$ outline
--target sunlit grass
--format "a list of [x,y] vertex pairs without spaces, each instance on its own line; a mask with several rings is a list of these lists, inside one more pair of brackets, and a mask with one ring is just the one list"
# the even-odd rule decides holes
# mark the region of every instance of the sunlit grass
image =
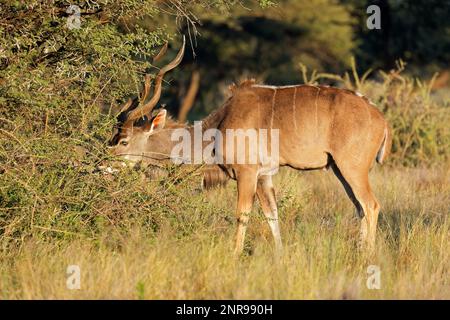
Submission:
[[[194,205],[187,211],[176,203],[170,204],[176,213],[158,222],[158,228],[150,229],[151,212],[143,210],[141,216],[127,217],[127,228],[118,229],[113,223],[106,226],[92,238],[82,235],[43,236],[54,231],[35,229],[34,234],[16,243],[15,247],[2,251],[0,266],[0,292],[3,299],[109,298],[144,299],[315,299],[376,299],[380,298],[407,299],[416,298],[435,299],[450,298],[449,219],[450,197],[448,182],[449,169],[397,169],[376,167],[371,175],[375,192],[382,205],[376,253],[369,259],[357,251],[358,220],[355,216],[353,207],[332,172],[312,172],[300,173],[290,170],[283,170],[276,180],[285,252],[281,259],[274,256],[271,235],[258,207],[249,226],[245,255],[238,259],[233,258],[235,184],[204,194],[187,187],[176,189],[181,199],[189,197]],[[66,267],[74,264],[81,267],[81,290],[69,290],[66,286]],[[369,290],[366,286],[368,265],[378,265],[381,271],[381,289]]]

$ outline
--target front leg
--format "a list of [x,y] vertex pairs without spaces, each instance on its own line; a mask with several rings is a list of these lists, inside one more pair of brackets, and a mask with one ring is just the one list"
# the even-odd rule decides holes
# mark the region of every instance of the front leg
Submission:
[[275,193],[272,182],[272,176],[265,175],[258,178],[257,189],[257,196],[264,214],[266,217],[272,233],[275,243],[275,247],[277,254],[282,254],[282,244],[279,226],[278,218],[278,214]]
[[243,169],[238,172],[237,177],[237,185],[238,193],[237,208],[236,212],[238,224],[236,239],[235,254],[239,255],[243,252],[245,236],[247,225],[249,220],[249,216],[252,210],[252,207],[256,190],[257,176],[256,171],[251,169]]

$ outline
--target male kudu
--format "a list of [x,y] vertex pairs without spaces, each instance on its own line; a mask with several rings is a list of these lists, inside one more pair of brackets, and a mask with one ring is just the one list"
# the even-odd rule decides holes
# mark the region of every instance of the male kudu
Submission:
[[[255,195],[258,199],[272,231],[277,249],[281,249],[282,245],[278,221],[278,215],[272,176],[266,173],[281,166],[287,166],[300,170],[318,169],[331,167],[343,185],[349,197],[356,207],[361,220],[361,235],[363,243],[372,249],[375,242],[377,221],[380,207],[371,189],[368,178],[369,171],[375,159],[380,163],[388,156],[391,146],[391,133],[388,125],[381,112],[367,99],[360,94],[353,91],[323,86],[307,85],[286,86],[282,87],[259,85],[252,80],[247,80],[238,85],[231,86],[231,96],[221,107],[203,120],[202,127],[203,132],[214,127],[225,136],[228,129],[279,130],[279,154],[278,163],[269,165],[260,163],[235,163],[230,157],[224,143],[215,147],[214,154],[220,154],[227,160],[217,165],[227,176],[237,181],[238,196],[237,205],[237,216],[238,226],[235,253],[242,253],[246,229]],[[119,123],[111,141],[113,154],[120,156],[134,163],[150,159],[160,161],[168,160],[172,148],[177,142],[171,139],[174,130],[184,127],[192,133],[193,128],[168,119],[166,110],[162,109],[152,118],[151,113],[160,98],[162,80],[165,73],[174,68],[181,62],[184,51],[184,44],[174,60],[160,70],[156,78],[153,96],[148,103],[144,103],[150,90],[150,77],[146,77],[143,94],[139,97],[128,101],[119,116]],[[248,147],[245,151],[247,159],[252,151]],[[267,147],[271,147],[269,140]]]

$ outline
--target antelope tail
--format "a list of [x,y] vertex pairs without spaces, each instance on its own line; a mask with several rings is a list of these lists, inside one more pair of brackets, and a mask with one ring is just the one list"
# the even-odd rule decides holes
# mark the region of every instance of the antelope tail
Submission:
[[379,149],[376,157],[376,161],[381,164],[383,163],[383,162],[391,152],[392,142],[392,133],[390,128],[387,122],[385,127],[384,134],[384,138]]

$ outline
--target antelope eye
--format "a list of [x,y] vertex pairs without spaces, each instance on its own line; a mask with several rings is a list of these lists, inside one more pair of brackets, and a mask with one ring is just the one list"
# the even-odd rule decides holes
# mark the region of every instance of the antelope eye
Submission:
[[124,140],[123,139],[120,143],[121,145],[126,146],[128,145],[128,142]]

